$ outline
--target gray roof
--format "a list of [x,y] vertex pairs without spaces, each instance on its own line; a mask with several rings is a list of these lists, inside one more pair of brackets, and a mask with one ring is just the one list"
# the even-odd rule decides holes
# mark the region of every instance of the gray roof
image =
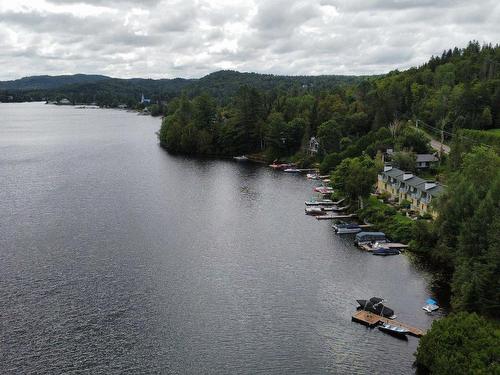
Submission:
[[425,184],[427,181],[417,176],[414,176],[408,179],[403,181],[403,175],[405,172],[397,168],[393,168],[388,171],[382,171],[381,174],[392,177],[410,186],[414,187],[423,192],[427,192],[433,196],[439,195],[444,189],[442,185],[437,182],[435,187],[425,190]]
[[396,168],[392,168],[391,170],[384,172],[381,173],[384,174],[388,176],[396,178],[404,173],[403,171]]
[[416,157],[416,162],[435,162],[439,160],[435,155],[431,154],[417,154]]
[[438,185],[432,188],[427,190],[427,191],[430,195],[434,197],[439,195],[444,191],[444,187],[443,186],[438,184]]
[[413,176],[413,177],[404,181],[404,183],[414,187],[418,187],[418,185],[420,185],[426,182],[427,181],[419,177],[415,176]]

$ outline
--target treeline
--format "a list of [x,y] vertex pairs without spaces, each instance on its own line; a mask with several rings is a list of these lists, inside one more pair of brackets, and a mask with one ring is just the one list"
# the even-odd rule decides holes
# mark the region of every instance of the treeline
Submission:
[[[196,154],[234,155],[241,153],[264,153],[271,159],[289,157],[307,149],[309,138],[315,135],[320,141],[320,152],[314,161],[323,162],[322,171],[333,169],[344,158],[358,156],[365,152],[372,156],[377,152],[395,144],[394,134],[400,131],[409,133],[414,120],[419,119],[432,128],[441,129],[453,133],[465,128],[472,129],[487,129],[500,126],[500,68],[500,47],[487,45],[481,47],[477,42],[472,42],[465,48],[446,51],[441,57],[434,57],[421,67],[402,72],[392,72],[383,77],[367,78],[355,83],[313,93],[295,88],[287,90],[275,88],[266,91],[243,85],[227,104],[223,104],[207,92],[192,99],[187,95],[169,103],[160,138],[161,143],[172,151]],[[416,152],[424,152],[427,148],[422,142],[407,144],[399,142],[401,149],[412,149]],[[210,103],[210,110],[204,112],[208,117],[200,121],[200,103]],[[201,138],[196,136],[197,142],[187,140],[191,134],[197,136],[200,131]],[[410,137],[420,137],[415,131]]]
[[[240,87],[246,85],[261,91],[269,91],[275,89],[286,91],[305,92],[318,92],[322,90],[330,90],[340,85],[350,84],[360,81],[363,77],[330,75],[320,76],[281,76],[268,74],[244,73],[226,70],[212,73],[199,79],[185,79],[181,78],[167,79],[142,79],[138,78],[122,79],[100,76],[79,74],[68,76],[40,76],[26,77],[18,80],[0,82],[0,91],[8,97],[13,97],[17,99],[34,100],[46,99],[52,101],[66,98],[75,104],[87,104],[94,103],[101,106],[114,107],[124,103],[133,109],[143,93],[152,103],[160,105],[183,93],[191,99],[205,92],[209,94],[221,105],[227,105],[232,97],[237,93]],[[14,101],[10,99],[4,101]]]

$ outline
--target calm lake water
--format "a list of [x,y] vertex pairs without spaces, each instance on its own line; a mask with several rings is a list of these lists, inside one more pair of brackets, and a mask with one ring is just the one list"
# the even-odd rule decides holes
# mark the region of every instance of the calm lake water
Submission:
[[259,165],[171,156],[158,146],[154,132],[159,129],[160,120],[122,111],[60,107],[34,103],[26,104],[0,104],[0,319],[1,331],[0,374],[36,373],[41,374],[73,373],[104,374],[123,373],[222,374],[411,374],[418,339],[411,337],[405,342],[350,321],[358,299],[374,296],[386,297],[401,321],[428,329],[432,319],[420,309],[429,295],[427,275],[415,267],[407,256],[376,257],[354,248],[351,237],[337,237],[327,221],[320,222],[304,215],[304,200],[311,198],[313,183],[300,176],[284,174]]

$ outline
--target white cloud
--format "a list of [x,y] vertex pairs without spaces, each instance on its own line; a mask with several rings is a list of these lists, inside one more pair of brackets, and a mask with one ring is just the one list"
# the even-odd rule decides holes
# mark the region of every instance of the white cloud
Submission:
[[439,54],[445,49],[465,45],[469,40],[496,43],[500,40],[500,3],[494,0],[472,2],[457,0],[255,0],[246,1],[226,0],[16,0],[0,0],[0,63],[3,68],[0,72],[0,79],[12,79],[27,75],[42,74],[100,73],[118,77],[198,77],[222,68],[281,74],[371,74],[406,68],[423,63],[433,54]]

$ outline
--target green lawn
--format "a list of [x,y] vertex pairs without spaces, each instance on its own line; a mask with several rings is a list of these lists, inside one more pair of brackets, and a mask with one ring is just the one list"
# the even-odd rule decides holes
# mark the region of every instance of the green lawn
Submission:
[[500,129],[492,129],[488,130],[488,133],[490,133],[500,136]]

